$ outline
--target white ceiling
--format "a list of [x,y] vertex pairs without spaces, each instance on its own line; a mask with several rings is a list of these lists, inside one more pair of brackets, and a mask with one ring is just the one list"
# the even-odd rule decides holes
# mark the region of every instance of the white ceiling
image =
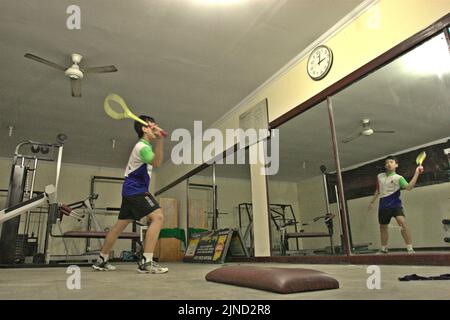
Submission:
[[[341,0],[337,5],[335,0],[244,0],[226,5],[204,0],[136,0],[132,1],[110,0],[79,0],[75,3],[81,7],[81,30],[67,30],[66,25],[66,8],[75,2],[71,0],[50,1],[7,0],[0,2],[0,57],[2,64],[0,79],[0,156],[12,157],[15,144],[24,139],[53,142],[57,133],[64,132],[70,137],[65,146],[63,158],[64,162],[123,168],[136,138],[130,121],[113,121],[104,114],[102,103],[106,95],[112,92],[121,95],[137,114],[151,114],[166,129],[170,131],[176,128],[191,128],[194,120],[203,120],[205,128],[220,117],[358,5],[363,0]],[[69,65],[69,55],[75,52],[85,55],[81,65],[92,66],[115,65],[119,72],[106,74],[87,74],[82,83],[83,98],[71,98],[69,82],[62,72],[22,57],[28,52],[63,65]],[[14,126],[13,137],[8,137],[8,126]],[[112,149],[111,139],[116,139],[116,148]]]

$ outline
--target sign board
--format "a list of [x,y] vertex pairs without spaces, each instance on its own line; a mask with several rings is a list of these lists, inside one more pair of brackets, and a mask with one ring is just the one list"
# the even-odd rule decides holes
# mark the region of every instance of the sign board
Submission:
[[235,229],[221,229],[219,230],[211,231],[192,235],[183,260],[184,262],[201,263],[224,263],[227,257],[234,256],[249,257],[245,247],[239,230]]

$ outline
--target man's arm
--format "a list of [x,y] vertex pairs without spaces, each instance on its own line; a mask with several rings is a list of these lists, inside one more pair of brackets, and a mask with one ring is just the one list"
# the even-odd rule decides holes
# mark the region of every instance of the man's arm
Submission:
[[379,193],[378,188],[375,192],[373,197],[369,204],[369,211],[371,211],[373,207],[374,202],[378,199],[379,195]]
[[156,168],[160,166],[162,164],[163,160],[163,139],[159,138],[154,140],[155,141],[154,146],[154,151],[155,155],[152,161],[151,160],[151,165]]
[[369,207],[369,211],[371,211],[373,207],[374,202],[376,201],[379,196],[379,187],[378,178],[377,176],[376,186],[376,190],[372,199],[369,204],[368,209]]
[[404,189],[409,191],[413,189],[415,186],[417,182],[419,175],[423,172],[423,168],[422,166],[418,166],[415,171],[415,173],[413,177],[409,183],[407,183],[405,179],[402,176],[402,179],[400,181],[401,187]]
[[379,196],[379,193],[378,188],[375,192],[373,197],[371,201],[369,202],[372,204],[377,200]]

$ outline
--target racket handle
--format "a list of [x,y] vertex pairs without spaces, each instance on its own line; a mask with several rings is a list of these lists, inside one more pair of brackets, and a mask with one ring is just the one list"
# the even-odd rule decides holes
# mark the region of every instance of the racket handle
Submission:
[[149,128],[154,129],[156,129],[154,128],[158,129],[161,134],[164,138],[168,136],[168,133],[157,126],[155,125],[154,125]]
[[162,130],[160,132],[161,134],[164,138],[168,136],[168,133],[166,131]]

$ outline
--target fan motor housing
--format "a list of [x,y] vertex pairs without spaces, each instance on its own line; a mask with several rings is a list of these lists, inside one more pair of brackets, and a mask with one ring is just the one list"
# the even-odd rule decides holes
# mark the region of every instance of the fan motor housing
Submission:
[[79,68],[77,64],[73,65],[67,69],[66,68],[65,75],[71,78],[72,79],[81,79],[83,78],[83,74]]

